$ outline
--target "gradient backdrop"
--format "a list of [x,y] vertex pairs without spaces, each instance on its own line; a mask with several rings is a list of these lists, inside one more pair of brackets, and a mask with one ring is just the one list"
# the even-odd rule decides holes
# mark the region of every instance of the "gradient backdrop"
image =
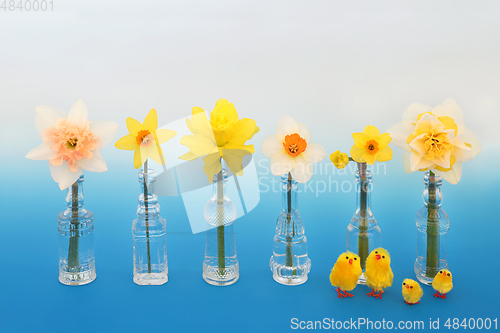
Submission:
[[[1,209],[0,236],[0,332],[95,332],[266,331],[281,332],[290,330],[291,319],[309,320],[365,318],[375,320],[410,321],[440,318],[441,329],[447,318],[496,318],[499,313],[499,217],[498,213],[500,96],[500,3],[493,1],[239,1],[53,1],[53,11],[11,11],[0,8]],[[68,287],[58,283],[57,214],[64,209],[64,194],[51,179],[47,162],[29,161],[23,156],[42,142],[34,126],[35,106],[46,104],[66,111],[81,97],[90,110],[90,119],[113,119],[121,126],[117,138],[126,134],[126,116],[142,120],[152,107],[158,109],[160,125],[188,116],[194,105],[210,111],[219,97],[233,102],[241,116],[255,119],[261,130],[252,140],[262,190],[259,206],[235,222],[240,278],[235,285],[221,289],[207,284],[201,278],[205,241],[204,233],[192,235],[181,197],[161,197],[162,216],[167,219],[169,283],[158,287],[140,287],[133,284],[131,224],[135,214],[139,190],[131,153],[108,147],[102,151],[110,170],[100,174],[85,174],[86,207],[94,212],[97,281],[83,287]],[[305,225],[312,267],[307,284],[290,288],[274,283],[269,266],[276,219],[281,208],[281,194],[265,190],[273,177],[266,172],[267,162],[259,150],[263,139],[274,132],[279,117],[285,113],[305,123],[313,134],[313,141],[322,144],[329,154],[338,149],[349,151],[353,133],[372,123],[383,131],[401,120],[404,109],[414,101],[434,106],[453,96],[464,110],[466,123],[483,141],[483,152],[464,166],[462,181],[457,185],[443,184],[444,208],[450,217],[448,255],[455,286],[447,300],[435,300],[432,288],[425,286],[422,304],[410,307],[403,303],[400,285],[404,277],[414,278],[413,265],[416,255],[415,213],[422,206],[423,174],[404,174],[400,150],[394,147],[394,159],[374,174],[373,211],[382,230],[384,246],[391,252],[395,279],[381,301],[364,296],[368,288],[358,286],[353,299],[339,300],[327,277],[338,255],[345,250],[346,227],[356,208],[354,191],[309,191],[299,195],[300,212]],[[312,188],[323,189],[322,181],[353,182],[353,173],[338,174],[324,161],[318,165],[324,171],[314,176]]]

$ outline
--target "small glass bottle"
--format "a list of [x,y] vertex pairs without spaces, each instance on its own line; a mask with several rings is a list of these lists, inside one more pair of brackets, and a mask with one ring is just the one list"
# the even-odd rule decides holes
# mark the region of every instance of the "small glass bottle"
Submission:
[[358,280],[358,284],[366,284],[366,279],[364,275],[366,258],[372,250],[381,246],[381,231],[375,218],[372,213],[370,203],[371,205],[372,173],[367,168],[367,163],[357,163],[358,169],[355,174],[356,190],[357,199],[356,206],[356,210],[347,229],[347,250],[359,255],[363,273]]
[[66,285],[82,285],[90,283],[96,278],[95,263],[93,240],[93,216],[92,212],[84,208],[84,203],[83,184],[84,179],[83,174],[68,190],[66,198],[66,203],[67,209],[58,215],[59,253],[59,281]]
[[138,218],[133,221],[132,231],[133,239],[133,257],[134,269],[133,282],[139,285],[160,285],[166,283],[168,279],[167,251],[166,244],[166,221],[160,215],[160,208],[157,195],[153,194],[156,180],[156,172],[151,169],[147,169],[147,163],[145,169],[139,172],[139,180],[141,187],[142,194],[139,196],[137,214]]
[[206,239],[205,258],[203,264],[203,278],[207,283],[217,286],[226,286],[235,283],[239,278],[239,264],[237,258],[233,223],[236,218],[236,209],[234,203],[226,196],[227,173],[222,167],[222,171],[215,175],[213,181],[213,196],[207,203],[204,210],[204,218],[211,227],[206,232]]
[[440,176],[435,175],[427,170],[424,175],[424,180],[425,188],[423,192],[423,196],[424,206],[417,212],[416,219],[416,224],[418,229],[417,248],[417,257],[414,267],[417,279],[424,284],[431,285],[436,274],[442,269],[448,269],[447,258],[447,235],[449,228],[449,220],[448,216],[441,207],[442,201],[442,193],[440,188],[442,185],[442,180]]
[[308,257],[307,244],[304,227],[298,210],[297,201],[297,183],[289,173],[282,176],[281,181],[281,186],[283,197],[283,208],[277,220],[276,227],[276,234],[274,238],[274,245],[273,254],[270,260],[270,266],[275,281],[281,284],[288,285],[299,285],[307,281],[311,266],[311,262]]

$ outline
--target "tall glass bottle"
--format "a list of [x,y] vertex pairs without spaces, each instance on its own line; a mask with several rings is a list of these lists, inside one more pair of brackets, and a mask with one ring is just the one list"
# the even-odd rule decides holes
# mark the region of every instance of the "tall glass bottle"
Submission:
[[83,174],[68,190],[66,198],[66,205],[67,209],[58,215],[59,253],[59,281],[64,284],[69,285],[83,285],[92,282],[96,277],[93,241],[93,216],[92,212],[84,208],[84,203],[83,184],[84,179]]
[[236,210],[235,206],[226,194],[227,177],[227,173],[222,166],[221,172],[214,176],[213,183],[213,196],[207,203],[204,210],[205,221],[212,227],[206,231],[206,239],[205,258],[203,264],[203,278],[207,283],[217,286],[226,286],[235,283],[239,278],[239,265],[237,257],[234,234],[234,227],[233,223],[236,218]]
[[442,201],[442,193],[440,188],[442,185],[442,178],[436,175],[428,170],[424,175],[424,180],[425,188],[423,192],[423,196],[424,206],[417,212],[416,219],[416,224],[418,229],[417,248],[417,257],[414,267],[417,279],[423,283],[430,285],[439,270],[448,268],[447,259],[447,235],[449,228],[449,220],[448,216],[441,207]]
[[147,169],[147,162],[144,169],[139,172],[139,181],[141,188],[141,193],[137,210],[137,214],[138,218],[133,221],[132,231],[133,239],[133,254],[134,272],[133,281],[139,285],[160,285],[166,283],[168,279],[167,251],[166,244],[166,221],[160,215],[160,208],[157,195],[153,194],[156,180],[156,172],[151,169]]
[[372,250],[381,246],[381,231],[375,218],[372,213],[370,203],[371,205],[372,173],[367,168],[367,163],[357,163],[358,169],[355,174],[356,190],[357,199],[356,206],[356,210],[347,229],[347,250],[358,254],[361,262],[361,266],[363,273],[357,282],[360,284],[366,284],[366,279],[364,275],[366,258]]
[[286,285],[299,285],[307,281],[311,265],[311,261],[308,257],[307,244],[304,227],[298,210],[297,201],[297,183],[292,177],[290,173],[281,176],[281,185],[283,201],[283,208],[277,220],[276,227],[276,234],[274,238],[274,245],[273,254],[270,260],[270,267],[273,273],[273,277],[276,282]]

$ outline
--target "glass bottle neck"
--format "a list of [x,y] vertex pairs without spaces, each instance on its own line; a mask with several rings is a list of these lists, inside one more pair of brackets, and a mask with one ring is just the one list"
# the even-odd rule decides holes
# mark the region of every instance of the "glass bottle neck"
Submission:
[[156,194],[155,195],[156,174],[155,170],[151,169],[144,169],[139,172],[139,180],[141,192],[139,196],[138,203],[137,216],[140,218],[152,218],[160,215],[160,208],[158,204],[158,198]]
[[297,203],[297,183],[292,177],[290,173],[284,174],[281,178],[282,202],[283,211],[287,212],[297,211],[298,208]]
[[228,175],[222,163],[222,168],[220,172],[214,175],[212,188],[213,190],[212,201],[216,202],[217,205],[220,206],[224,205],[224,202],[226,202],[230,199],[227,196],[227,187]]
[[356,190],[357,195],[356,212],[362,218],[366,218],[372,215],[371,208],[370,210],[371,204],[372,176],[372,172],[367,169],[366,163],[358,163],[358,169],[355,174]]
[[433,174],[432,175],[430,171],[426,171],[424,175],[424,182],[425,188],[423,194],[423,200],[426,207],[433,208],[440,208],[442,201],[442,194],[441,189],[442,183],[442,179],[440,176]]
[[68,188],[66,199],[66,206],[68,210],[75,211],[77,212],[83,209],[84,205],[84,200],[83,185],[84,177],[82,174],[78,179],[73,185]]

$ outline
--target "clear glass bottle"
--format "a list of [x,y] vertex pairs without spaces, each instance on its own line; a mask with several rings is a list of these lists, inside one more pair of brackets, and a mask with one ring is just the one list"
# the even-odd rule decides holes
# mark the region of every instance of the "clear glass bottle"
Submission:
[[442,178],[428,171],[424,175],[424,180],[425,188],[423,192],[423,196],[424,206],[417,212],[416,219],[416,224],[418,229],[417,248],[417,257],[414,267],[417,279],[424,284],[431,285],[436,274],[442,269],[448,269],[447,258],[447,235],[449,228],[449,220],[448,216],[441,207],[442,201],[442,193],[440,188],[442,185]]
[[277,220],[276,227],[276,234],[274,238],[274,243],[273,254],[270,260],[270,266],[275,281],[281,284],[288,285],[299,285],[307,281],[311,266],[311,262],[308,257],[307,244],[304,227],[298,210],[297,201],[297,183],[289,173],[282,176],[281,181],[281,186],[283,197],[283,208]]
[[371,204],[372,174],[367,168],[367,163],[357,163],[358,169],[355,174],[356,190],[356,195],[357,199],[356,206],[356,210],[347,229],[347,250],[356,253],[360,256],[361,266],[363,273],[357,282],[360,284],[366,284],[366,279],[364,275],[366,258],[372,250],[381,246],[381,230],[378,225],[376,220],[371,211]]
[[59,281],[66,285],[82,285],[90,283],[96,278],[95,263],[93,240],[93,216],[92,212],[84,208],[84,203],[83,184],[84,179],[83,174],[68,190],[66,198],[66,205],[67,209],[58,215],[59,261]]
[[139,172],[139,181],[142,192],[138,200],[139,202],[137,212],[138,218],[133,221],[132,231],[133,239],[133,257],[134,269],[133,282],[139,285],[160,285],[168,282],[168,270],[166,240],[166,221],[160,215],[160,208],[157,195],[153,194],[156,180],[156,172],[151,169],[147,169],[147,163],[145,168]]
[[236,218],[236,207],[226,194],[227,177],[227,173],[223,168],[221,172],[214,176],[213,185],[213,196],[207,203],[204,210],[205,221],[212,227],[206,231],[206,239],[205,258],[203,264],[203,278],[207,283],[217,286],[226,286],[235,283],[239,278],[239,264],[237,258],[233,223]]

